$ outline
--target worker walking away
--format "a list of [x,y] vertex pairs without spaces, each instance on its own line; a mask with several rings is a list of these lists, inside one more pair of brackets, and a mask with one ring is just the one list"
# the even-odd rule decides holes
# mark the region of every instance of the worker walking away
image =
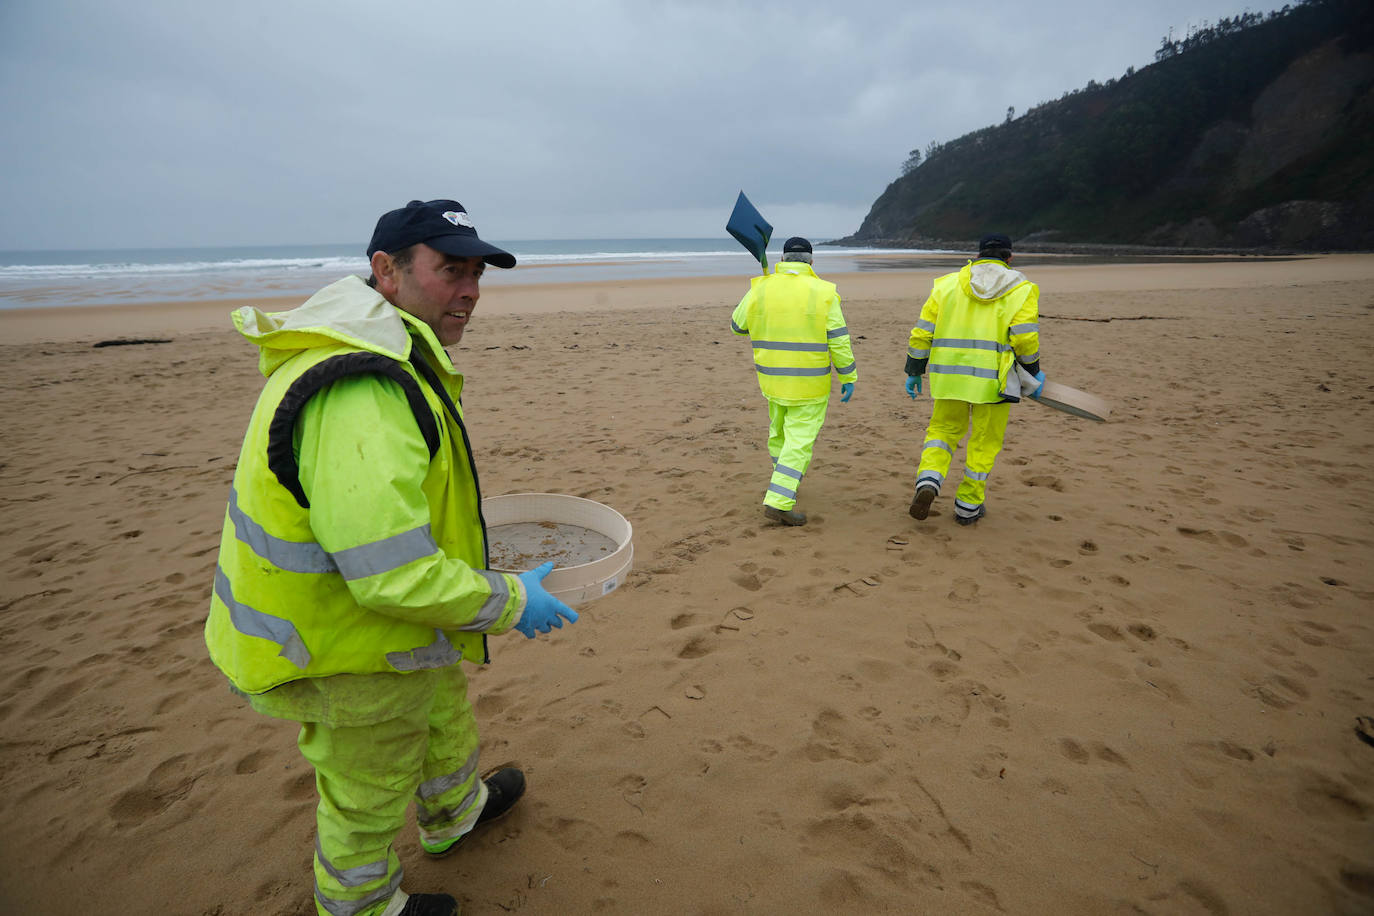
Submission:
[[259,348],[265,384],[248,425],[229,496],[205,636],[211,659],[258,713],[300,722],[298,748],[314,769],[318,798],[313,867],[316,911],[323,916],[455,916],[458,904],[449,893],[406,894],[394,842],[413,798],[422,850],[436,857],[455,851],[473,831],[508,813],[526,789],[523,772],[510,766],[484,774],[478,764],[479,738],[461,661],[488,662],[486,636],[517,629],[530,639],[578,616],[540,584],[552,564],[516,575],[489,570],[478,477],[459,400],[464,381],[444,349],[460,342],[475,307],[485,266],[513,267],[514,256],[481,240],[463,205],[451,200],[415,201],[379,217],[368,251],[372,277],[349,276],[325,287],[295,310],[269,314],[247,306],[233,314],[237,329]]
[[[978,257],[959,271],[938,277],[910,336],[905,368],[907,393],[913,400],[922,389],[922,375],[929,371],[929,394],[935,400],[920,459],[910,516],[924,521],[950,469],[954,449],[968,431],[963,474],[954,501],[954,518],[961,525],[972,525],[985,515],[985,489],[996,458],[1001,449],[1012,403],[1039,393],[1046,378],[1039,365],[1038,288],[1020,272],[1010,268],[1012,243],[1005,234],[988,234],[980,239]],[[1018,362],[1037,384],[1028,391],[1014,367]]]
[[775,265],[774,274],[751,278],[751,288],[733,312],[731,326],[734,334],[750,337],[755,369],[762,394],[767,398],[770,419],[768,447],[774,470],[763,500],[765,517],[795,527],[806,523],[806,514],[795,508],[799,486],[811,460],[814,444],[824,421],[830,395],[832,365],[841,383],[841,403],[850,401],[857,379],[856,365],[836,286],[819,278],[812,268],[813,251],[809,240],[794,236],[784,244],[782,261]]

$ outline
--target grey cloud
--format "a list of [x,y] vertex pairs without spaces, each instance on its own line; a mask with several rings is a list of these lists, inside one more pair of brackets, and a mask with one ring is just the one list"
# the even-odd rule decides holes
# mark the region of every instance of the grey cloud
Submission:
[[0,12],[0,111],[11,139],[0,151],[8,207],[0,215],[0,248],[159,246],[352,241],[365,236],[377,214],[414,196],[456,196],[482,217],[483,232],[499,238],[716,235],[740,187],[759,205],[826,223],[795,229],[817,237],[851,232],[911,149],[977,129],[1082,85],[1147,64],[1165,31],[1240,12],[1232,3],[1175,0],[1112,10],[1081,0],[1030,5],[998,1],[978,5],[918,2],[659,2],[515,3],[479,9],[440,0],[201,4],[153,0],[117,5],[89,0],[10,0]]

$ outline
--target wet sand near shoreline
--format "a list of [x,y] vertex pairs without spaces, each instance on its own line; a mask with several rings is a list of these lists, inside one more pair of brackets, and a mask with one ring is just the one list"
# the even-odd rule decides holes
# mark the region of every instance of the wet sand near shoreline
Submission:
[[[627,582],[549,638],[493,637],[491,666],[469,669],[486,767],[510,760],[526,769],[530,791],[514,812],[443,861],[424,858],[412,828],[397,840],[409,890],[454,893],[466,914],[898,912],[961,913],[1367,913],[1374,904],[1374,733],[1374,681],[1374,374],[1365,351],[1374,330],[1374,255],[1095,265],[1018,262],[1041,287],[1042,349],[1049,378],[1111,400],[1111,422],[1094,424],[1031,403],[1017,407],[988,490],[988,517],[970,529],[954,525],[949,489],[922,523],[905,514],[930,401],[901,391],[906,336],[940,267],[827,274],[819,249],[818,272],[839,284],[860,373],[852,402],[833,400],[800,496],[808,525],[785,529],[762,518],[768,419],[745,345],[727,325],[747,277],[490,286],[454,359],[467,376],[463,400],[485,494],[557,491],[609,504],[635,525],[635,564]],[[0,836],[0,908],[16,913],[308,916],[315,788],[289,723],[259,717],[234,697],[206,657],[202,634],[229,480],[260,380],[255,352],[227,322],[235,301],[0,311],[0,501],[0,810],[11,827]],[[170,341],[95,348],[94,342],[137,338]]]

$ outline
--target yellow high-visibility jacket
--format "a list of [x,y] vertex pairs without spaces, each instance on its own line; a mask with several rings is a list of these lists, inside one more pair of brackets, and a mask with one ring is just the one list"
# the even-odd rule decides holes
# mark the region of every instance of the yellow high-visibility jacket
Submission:
[[751,278],[751,287],[732,314],[731,327],[736,336],[750,336],[757,376],[762,393],[771,400],[790,406],[828,400],[832,364],[841,383],[857,381],[857,369],[836,285],[820,279],[806,262],[784,261],[775,265],[774,274]]
[[251,695],[295,679],[350,673],[409,672],[454,664],[462,658],[486,662],[485,634],[508,630],[524,612],[525,592],[516,576],[489,571],[477,476],[457,402],[463,381],[427,325],[393,306],[356,276],[325,287],[296,310],[270,314],[244,307],[232,315],[239,332],[260,347],[260,369],[267,378],[245,435],[229,499],[205,636],[211,658],[238,689]]
[[953,399],[976,403],[992,403],[1015,399],[1002,397],[1014,360],[1019,360],[1032,375],[1039,371],[1038,287],[1000,260],[984,259],[970,262],[961,270],[937,278],[909,338],[905,374],[916,377],[929,370],[931,397],[939,399]]

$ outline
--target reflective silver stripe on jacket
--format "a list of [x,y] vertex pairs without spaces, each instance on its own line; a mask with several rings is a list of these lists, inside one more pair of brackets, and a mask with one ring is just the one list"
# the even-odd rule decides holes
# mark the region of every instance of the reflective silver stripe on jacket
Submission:
[[316,542],[293,542],[274,536],[239,507],[237,493],[231,489],[229,511],[237,539],[247,545],[257,555],[280,569],[305,574],[322,574],[338,572],[348,581],[389,571],[440,551],[433,539],[428,523],[415,529],[374,542],[350,548],[331,554]]
[[842,336],[847,336],[849,332],[846,325],[841,327],[827,331],[827,339],[833,339]]
[[1024,356],[1019,356],[1018,359],[1023,365],[1030,365],[1038,361],[1039,356],[1038,352]]
[[237,631],[246,635],[266,639],[281,646],[280,655],[301,669],[305,669],[311,661],[311,654],[294,625],[290,621],[258,610],[237,601],[234,597],[228,576],[217,566],[214,584],[214,592],[229,610],[231,623]]
[[932,347],[941,347],[986,350],[994,350],[1000,352],[1009,351],[1013,348],[1008,345],[993,341],[977,339],[937,338],[932,341]]
[[1024,323],[1026,324],[1014,325],[1009,328],[1010,334],[1022,334],[1034,332],[1038,333],[1039,328],[1038,323]]
[[458,663],[462,658],[462,652],[454,646],[443,632],[435,628],[436,638],[431,644],[411,650],[386,653],[386,660],[395,670],[404,672],[446,667]]
[[730,323],[732,330],[740,334],[748,334],[747,329],[740,327],[732,318]]
[[928,371],[932,374],[938,373],[960,375],[969,375],[981,378],[998,379],[998,371],[994,369],[986,369],[974,367],[951,365],[930,365]]
[[422,801],[427,802],[450,791],[471,779],[478,765],[478,752],[474,752],[457,771],[436,777],[421,783],[416,792],[417,797]]
[[935,329],[935,323],[922,319],[918,319],[916,323],[915,327],[922,330],[928,331],[933,333]]
[[400,886],[403,870],[398,868],[397,872],[386,885],[358,900],[340,900],[324,896],[317,879],[315,886],[316,901],[332,916],[353,916],[392,898]]
[[837,374],[846,374],[855,370],[856,362],[853,362],[848,365],[843,367],[836,367]]
[[388,572],[419,559],[433,555],[440,550],[432,537],[429,522],[417,528],[370,543],[349,548],[332,554],[341,574],[345,580],[353,580]]
[[331,573],[337,571],[336,563],[318,543],[288,541],[270,534],[258,523],[249,517],[238,505],[237,491],[231,488],[228,511],[238,540],[249,546],[254,553],[280,569],[300,573]]
[[828,345],[824,343],[794,342],[780,341],[751,341],[752,347],[756,349],[767,349],[785,351],[812,352],[828,352]]
[[385,856],[381,860],[347,869],[338,869],[324,854],[317,832],[315,840],[315,849],[317,860],[328,874],[345,887],[358,887],[385,877],[388,870],[388,861]]
[[802,478],[802,472],[796,470],[784,465],[775,462],[774,467],[775,472],[780,473],[798,480]]
[[907,355],[914,359],[926,359],[929,357],[930,349],[918,349],[909,347]]
[[507,579],[503,574],[485,570],[473,570],[477,575],[486,581],[491,590],[491,594],[478,611],[473,621],[455,628],[461,631],[485,631],[496,624],[504,610],[510,596]]
[[759,374],[781,376],[825,376],[829,374],[830,366],[806,368],[768,367],[755,363],[755,367]]

